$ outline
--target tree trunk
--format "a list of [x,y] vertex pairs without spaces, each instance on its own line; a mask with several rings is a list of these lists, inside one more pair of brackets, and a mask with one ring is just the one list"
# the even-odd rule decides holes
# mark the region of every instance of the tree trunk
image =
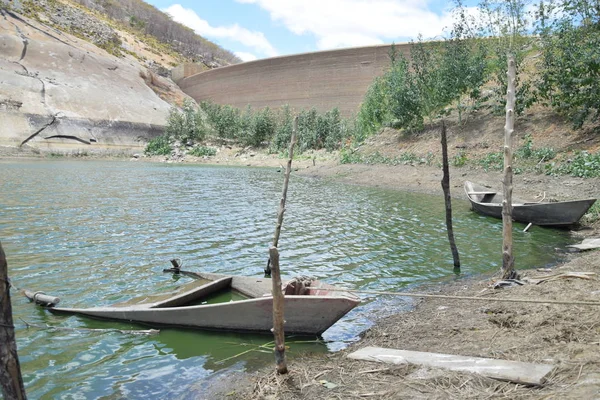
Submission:
[[10,298],[10,285],[8,279],[8,275],[6,257],[0,242],[0,382],[4,399],[8,400],[19,399],[26,399],[26,394],[22,378],[18,356],[12,314],[12,308]]
[[272,272],[272,284],[273,306],[273,331],[275,343],[274,351],[276,363],[276,369],[279,374],[287,374],[288,372],[285,354],[284,316],[284,295],[282,291],[279,263],[279,255],[277,247],[271,247],[269,252],[270,256]]
[[443,176],[441,184],[444,194],[446,213],[446,221],[448,237],[454,262],[454,269],[460,269],[460,262],[458,250],[456,246],[453,232],[451,199],[450,192],[450,179],[448,162],[447,141],[445,121],[442,121],[441,141],[443,161]]
[[[289,156],[285,173],[283,189],[277,216],[277,221],[272,246],[274,247],[278,247],[278,242],[282,226],[285,209],[287,194],[293,156],[293,151],[296,141],[296,135],[298,123],[298,117],[294,116],[292,135],[289,147]],[[271,276],[271,269],[270,265],[272,262],[270,258],[264,271],[266,276]]]
[[502,214],[503,224],[502,273],[503,279],[509,279],[514,273],[514,259],[512,249],[512,179],[513,175],[512,168],[512,137],[514,129],[515,89],[516,69],[513,55],[508,55],[508,72],[506,113],[504,153],[504,169],[503,192]]

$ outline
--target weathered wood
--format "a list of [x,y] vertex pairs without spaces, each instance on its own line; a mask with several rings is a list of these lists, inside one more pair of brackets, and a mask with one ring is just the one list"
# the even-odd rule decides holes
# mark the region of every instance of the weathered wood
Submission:
[[453,258],[455,268],[460,269],[460,262],[458,250],[456,246],[453,232],[451,199],[450,192],[450,178],[448,162],[447,139],[445,122],[442,120],[441,140],[443,163],[443,177],[441,183],[444,195],[445,203],[447,232]]
[[60,298],[55,296],[47,295],[42,292],[35,292],[27,290],[23,290],[22,292],[30,301],[34,302],[39,305],[46,306],[55,306],[60,302]]
[[[531,223],[536,226],[550,226],[563,227],[572,225],[579,221],[596,201],[596,199],[589,199],[553,202],[532,202],[512,197],[512,220],[525,223]],[[465,192],[471,204],[471,208],[478,213],[502,219],[502,205],[503,195],[492,192],[488,193],[482,193],[484,187],[465,180],[464,185]]]
[[274,246],[269,249],[272,272],[272,285],[273,307],[273,331],[275,343],[274,351],[276,363],[276,369],[279,374],[288,374],[287,366],[285,354],[284,316],[284,304],[285,300],[282,290],[281,279],[279,265],[279,256],[278,249]]
[[582,241],[582,243],[573,245],[567,245],[567,247],[574,248],[581,250],[587,250],[600,248],[600,238],[587,238]]
[[4,251],[0,242],[0,382],[4,399],[8,400],[19,399],[26,399],[26,394],[20,368],[12,315],[12,309],[10,297],[10,285],[8,279],[8,270],[6,258]]
[[531,363],[484,358],[412,351],[373,347],[366,347],[348,355],[348,357],[354,359],[395,364],[410,363],[429,367],[442,368],[457,371],[476,373],[490,378],[527,385],[542,385],[545,381],[548,374],[554,369],[554,365]]
[[[298,124],[298,116],[294,116],[292,135],[290,142],[288,154],[289,154],[284,179],[283,189],[277,216],[277,221],[272,246],[277,248],[283,221],[289,181],[293,157],[293,152],[296,141],[296,135]],[[271,261],[270,258],[265,269],[265,275],[270,276],[271,272],[270,265]]]
[[510,278],[514,273],[514,258],[512,248],[512,179],[513,175],[512,166],[513,157],[512,152],[512,136],[514,132],[515,89],[516,69],[513,55],[508,55],[508,72],[506,114],[504,153],[504,169],[502,210],[503,230],[503,235],[502,258],[503,262],[502,269],[502,275],[504,279]]
[[[181,273],[198,279],[197,287],[192,283],[181,286],[177,291],[158,295],[146,295],[110,306],[83,308],[49,307],[48,310],[54,313],[74,314],[103,319],[139,322],[152,327],[172,326],[227,331],[240,331],[272,333],[273,323],[272,279],[207,273],[196,273],[182,270]],[[285,296],[285,310],[288,321],[285,325],[286,333],[316,335],[321,334],[337,321],[360,303],[360,298],[344,290],[339,292],[333,286],[315,279],[303,296]],[[214,304],[199,304],[204,298],[212,293],[229,289],[250,298]]]

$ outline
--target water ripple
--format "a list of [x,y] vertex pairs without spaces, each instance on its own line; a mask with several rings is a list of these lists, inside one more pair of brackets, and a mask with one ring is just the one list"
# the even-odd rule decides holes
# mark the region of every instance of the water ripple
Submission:
[[[83,307],[108,304],[148,292],[155,293],[177,287],[183,282],[161,274],[171,258],[181,258],[188,269],[259,276],[266,264],[269,244],[272,240],[283,176],[272,169],[252,169],[115,162],[82,162],[58,161],[0,163],[0,229],[11,276],[17,285],[62,296],[64,304]],[[452,278],[452,260],[445,232],[443,196],[429,196],[348,186],[292,176],[279,246],[283,276],[310,275],[348,288],[400,291],[422,283]],[[202,380],[222,368],[241,368],[237,359],[223,365],[214,362],[241,352],[240,345],[250,342],[261,344],[272,340],[267,336],[220,334],[165,329],[156,337],[28,329],[21,325],[17,328],[18,347],[28,392],[32,398],[185,398],[190,387],[173,382]],[[499,222],[470,213],[466,202],[455,202],[455,233],[465,275],[499,269],[502,228]],[[310,351],[337,350],[353,340],[379,316],[411,307],[412,299],[361,294],[365,302],[324,334],[328,347],[314,345]],[[515,226],[515,257],[518,266],[543,266],[556,261],[553,249],[573,240],[563,232],[541,228],[524,235]],[[13,309],[16,318],[40,325],[48,324],[66,327],[120,327],[127,330],[138,326],[54,315],[31,306],[23,299],[15,297]],[[244,364],[271,362],[272,356],[256,353],[243,358]]]

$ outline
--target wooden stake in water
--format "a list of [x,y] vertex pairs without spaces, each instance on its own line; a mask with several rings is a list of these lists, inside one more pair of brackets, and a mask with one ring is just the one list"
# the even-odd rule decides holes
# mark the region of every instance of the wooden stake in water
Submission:
[[441,140],[443,161],[443,176],[441,184],[444,194],[446,213],[446,219],[447,231],[452,254],[453,255],[454,267],[456,269],[460,269],[460,262],[458,250],[456,246],[453,232],[451,200],[450,191],[450,179],[448,161],[447,140],[445,123],[443,120],[442,123]]
[[7,263],[4,251],[0,242],[0,383],[2,387],[3,398],[8,400],[17,399],[26,399],[26,394],[21,373],[16,344],[12,314],[12,308],[10,298],[10,285],[8,279]]
[[284,304],[285,300],[282,290],[279,262],[279,255],[277,247],[271,247],[269,251],[272,271],[272,284],[273,306],[273,323],[274,325],[272,330],[274,335],[275,345],[274,351],[276,363],[276,369],[279,374],[286,374],[288,373],[285,355],[284,315]]
[[[284,215],[289,181],[293,156],[293,151],[296,141],[296,135],[298,123],[298,117],[294,116],[292,135],[289,147],[289,156],[285,173],[283,189],[277,216],[277,221],[272,246],[274,247],[278,247],[278,242],[280,235]],[[264,272],[266,276],[271,276],[271,266],[272,260],[269,259]]]
[[504,153],[504,172],[503,189],[502,218],[503,222],[502,273],[504,279],[512,278],[514,274],[514,259],[512,249],[512,175],[512,137],[514,130],[515,89],[516,70],[514,58],[512,55],[508,55],[508,71],[506,113]]

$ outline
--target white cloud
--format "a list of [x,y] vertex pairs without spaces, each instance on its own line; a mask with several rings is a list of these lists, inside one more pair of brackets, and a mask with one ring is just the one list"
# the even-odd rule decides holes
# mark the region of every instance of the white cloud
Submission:
[[317,46],[322,49],[370,45],[394,41],[398,42],[410,38],[416,38],[419,33],[425,38],[432,38],[442,34],[444,29],[451,26],[452,17],[447,9],[440,14],[429,10],[427,0],[260,0],[236,0],[237,2],[255,4],[269,12],[272,20],[281,23],[288,29],[297,35],[312,34],[317,38]]
[[[265,55],[269,57],[277,56],[279,54],[266,38],[262,32],[251,31],[236,24],[229,26],[224,26],[212,27],[209,23],[198,16],[193,10],[185,8],[179,4],[175,4],[163,10],[163,11],[171,15],[173,20],[189,27],[200,35],[210,38],[225,38],[239,42],[244,45],[253,49],[257,52]],[[250,55],[250,53],[241,53],[245,55]]]
[[245,52],[235,52],[234,54],[239,58],[244,61],[244,62],[257,60],[258,57],[255,55],[251,53]]

